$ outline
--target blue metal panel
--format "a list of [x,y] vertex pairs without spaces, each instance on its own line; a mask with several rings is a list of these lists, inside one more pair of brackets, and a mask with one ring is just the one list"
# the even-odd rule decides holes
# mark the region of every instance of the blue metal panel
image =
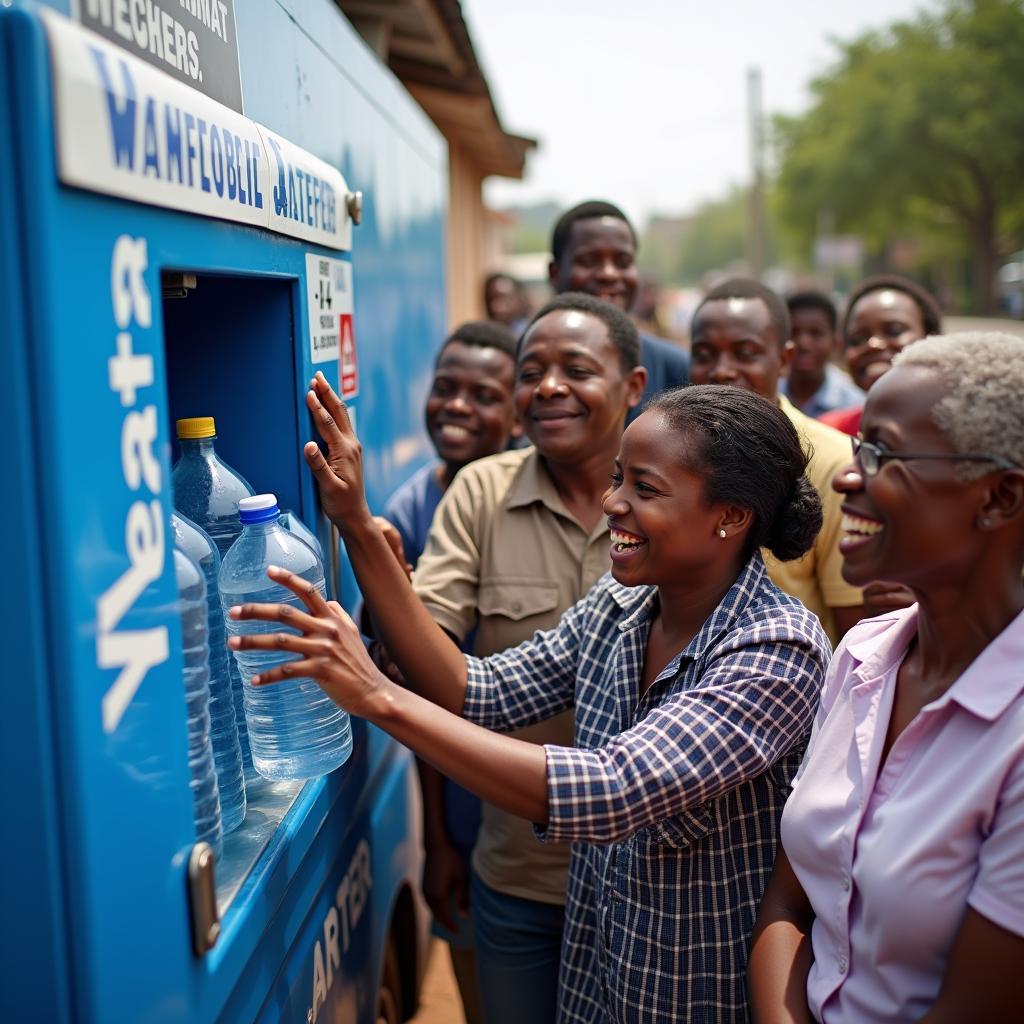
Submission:
[[[432,358],[446,331],[443,226],[447,204],[447,146],[435,128],[388,70],[384,69],[329,0],[275,2],[267,0],[236,4],[245,113],[340,169],[351,187],[364,191],[363,223],[354,234],[355,319],[363,382],[358,408],[358,428],[366,450],[368,495],[373,508],[380,509],[389,494],[430,451],[422,423],[422,406],[431,376]],[[393,370],[398,365],[409,369],[399,379]]]
[[[105,729],[101,710],[119,669],[97,664],[102,615],[115,582],[134,579],[130,517],[136,502],[157,502],[164,523],[170,513],[171,422],[176,415],[216,415],[225,457],[260,489],[274,490],[314,523],[316,494],[299,455],[302,441],[314,434],[301,398],[311,373],[305,293],[305,256],[318,248],[256,230],[77,191],[57,184],[46,43],[37,19],[22,11],[0,11],[6,98],[0,124],[0,173],[20,191],[4,195],[0,299],[9,307],[12,345],[0,361],[3,397],[13,422],[0,471],[16,482],[12,521],[21,545],[12,562],[26,578],[16,621],[30,656],[9,751],[26,775],[15,804],[26,831],[18,918],[29,921],[26,893],[38,909],[17,964],[20,992],[52,994],[44,1019],[213,1022],[265,1017],[304,1021],[312,999],[316,940],[363,841],[372,854],[368,945],[354,945],[327,994],[333,1010],[354,998],[361,1017],[370,1003],[351,984],[376,979],[380,964],[359,963],[358,950],[376,958],[397,884],[414,885],[417,856],[408,758],[380,734],[359,722],[351,765],[306,787],[225,916],[221,941],[203,960],[191,955],[184,861],[193,840],[174,580],[169,556],[159,576],[108,617],[107,632],[167,629],[167,656],[151,665],[115,728]],[[354,407],[366,453],[370,500],[379,506],[407,467],[426,453],[419,411],[436,344],[444,329],[443,231],[446,161],[437,135],[329,5],[318,0],[307,23],[267,0],[237,5],[246,113],[337,166],[366,196],[364,225],[354,235],[355,323],[363,383]],[[151,315],[118,322],[111,292],[115,252],[146,243],[142,290],[150,297]],[[127,477],[121,437],[127,416],[151,406],[156,411],[158,486]],[[152,383],[114,391],[111,374],[121,331],[129,335],[132,355],[152,357]],[[179,305],[161,303],[161,273],[173,270],[199,272],[200,287]],[[329,379],[338,384],[337,365],[323,364]]]
[[[5,788],[5,856],[0,888],[6,921],[3,940],[4,1008],[11,1020],[28,1020],[43,1015],[55,1021],[68,1020],[70,998],[62,879],[60,794],[53,755],[56,743],[51,695],[45,681],[53,674],[45,633],[38,627],[45,615],[46,551],[38,518],[38,468],[45,465],[46,433],[38,428],[44,418],[29,398],[28,340],[38,335],[21,300],[27,287],[20,256],[27,243],[16,197],[26,188],[13,158],[15,138],[28,127],[18,122],[19,109],[0,103],[0,180],[7,184],[0,192],[0,308],[3,312],[3,339],[0,343],[0,403],[5,419],[4,441],[0,445],[0,480],[4,481],[6,582],[1,603],[4,626],[13,642],[13,663],[8,661],[9,678],[16,683],[5,688],[4,712],[0,717],[0,739],[9,769],[9,783]],[[0,96],[14,95],[14,61],[11,35],[0,31]],[[12,986],[13,979],[25,979],[25,985]]]

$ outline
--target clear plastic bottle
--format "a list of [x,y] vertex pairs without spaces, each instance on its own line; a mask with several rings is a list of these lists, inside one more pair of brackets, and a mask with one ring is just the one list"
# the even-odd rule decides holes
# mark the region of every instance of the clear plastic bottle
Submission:
[[323,565],[324,557],[322,546],[316,536],[305,524],[293,510],[281,510],[280,520],[284,528],[295,535],[313,549]]
[[[255,688],[249,683],[250,677],[296,657],[284,651],[234,651],[245,689],[245,708],[254,763],[260,774],[272,779],[304,779],[324,775],[341,765],[351,753],[352,741],[348,715],[332,701],[311,678],[294,678]],[[229,635],[278,632],[286,629],[279,623],[231,620],[226,611],[232,606],[248,602],[289,604],[304,609],[303,604],[291,591],[267,577],[268,565],[278,565],[315,584],[324,594],[323,566],[313,549],[282,527],[275,495],[268,494],[242,499],[239,512],[244,530],[222,561],[219,583]]]
[[179,593],[188,735],[188,760],[197,840],[209,842],[219,860],[222,854],[223,836],[219,794],[210,735],[209,696],[209,653],[207,623],[206,584],[199,566],[180,549],[174,548],[174,562],[177,586]]
[[215,544],[208,534],[180,513],[172,513],[175,544],[197,563],[205,578],[209,651],[210,691],[209,708],[211,740],[220,797],[223,831],[225,835],[237,828],[245,817],[246,803],[241,751],[229,668],[233,660],[226,644],[226,635],[218,585],[221,558]]
[[[238,501],[253,494],[253,490],[244,478],[219,458],[215,452],[216,429],[213,417],[195,417],[178,420],[176,426],[182,455],[173,468],[172,477],[175,508],[211,536],[222,558],[241,533],[241,525],[238,518]],[[245,781],[254,784],[262,780],[253,765],[243,704],[243,688],[234,658],[228,658]]]

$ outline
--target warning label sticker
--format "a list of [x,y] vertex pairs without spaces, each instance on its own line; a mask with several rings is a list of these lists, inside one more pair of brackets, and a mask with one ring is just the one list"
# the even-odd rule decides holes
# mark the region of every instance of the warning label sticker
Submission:
[[341,395],[344,398],[354,397],[359,391],[359,377],[357,351],[354,335],[352,315],[344,313],[341,317],[341,341],[340,364],[339,368]]
[[[344,359],[344,340],[347,336],[352,354],[350,358],[354,368],[356,359],[352,323],[353,304],[351,264],[346,261],[306,253],[306,288],[310,335],[310,360],[316,364]],[[357,371],[353,370],[357,380]]]

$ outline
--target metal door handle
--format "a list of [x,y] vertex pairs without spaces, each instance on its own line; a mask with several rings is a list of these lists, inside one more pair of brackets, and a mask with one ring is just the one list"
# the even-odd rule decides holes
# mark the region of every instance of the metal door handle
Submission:
[[215,856],[212,848],[208,843],[200,842],[193,845],[188,864],[188,887],[192,928],[193,951],[198,956],[203,956],[215,945],[221,930],[216,899],[215,868]]

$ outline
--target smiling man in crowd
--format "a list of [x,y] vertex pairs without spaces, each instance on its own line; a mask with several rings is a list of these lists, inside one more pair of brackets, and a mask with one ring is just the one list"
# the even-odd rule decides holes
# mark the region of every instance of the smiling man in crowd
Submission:
[[710,290],[696,311],[691,324],[691,375],[693,384],[726,384],[746,388],[779,405],[794,425],[810,458],[806,474],[821,496],[825,521],[812,549],[798,561],[780,562],[765,551],[765,559],[771,578],[783,590],[802,601],[818,617],[833,643],[865,615],[862,592],[842,578],[842,557],[838,546],[842,525],[841,498],[830,486],[834,474],[851,460],[849,438],[801,413],[779,391],[779,380],[794,348],[789,342],[790,320],[786,305],[776,293],[754,279],[733,278]]
[[[608,302],[627,313],[633,307],[639,284],[636,262],[637,238],[631,223],[619,208],[608,202],[592,200],[577,205],[564,213],[554,227],[551,245],[552,259],[549,266],[549,280],[556,293],[571,291],[587,293]],[[627,423],[635,419],[648,399],[662,390],[686,385],[689,381],[689,359],[683,348],[640,330],[640,364],[647,371],[647,382],[641,404],[631,411]]]

